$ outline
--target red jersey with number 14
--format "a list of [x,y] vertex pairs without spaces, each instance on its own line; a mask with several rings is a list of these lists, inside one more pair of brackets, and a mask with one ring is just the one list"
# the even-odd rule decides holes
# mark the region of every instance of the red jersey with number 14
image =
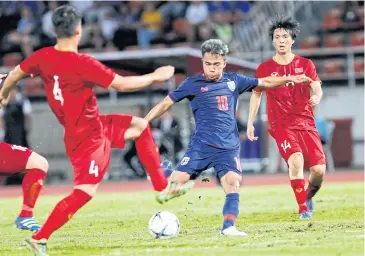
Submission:
[[93,89],[94,84],[107,88],[111,83],[115,76],[115,72],[90,56],[74,52],[63,51],[59,51],[52,47],[46,47],[36,52],[20,64],[21,70],[26,73],[36,75],[40,75],[43,81],[48,103],[60,123],[64,126],[65,132],[64,138],[66,147],[66,152],[69,154],[78,148],[85,148],[91,145],[97,146],[102,136],[102,126],[99,116],[99,111]]
[[[269,89],[265,91],[267,99],[267,114],[271,132],[275,133],[278,128],[283,127],[288,129],[307,130],[316,130],[313,112],[313,108],[309,102],[310,96],[311,96],[309,84],[297,84],[290,82],[274,89]],[[275,62],[272,58],[260,64],[256,71],[256,77],[261,78],[269,76],[291,76],[304,74],[315,81],[320,81],[313,63],[311,60],[299,56],[295,56],[291,63],[287,65],[281,65]],[[255,87],[254,91],[261,92],[261,90]]]

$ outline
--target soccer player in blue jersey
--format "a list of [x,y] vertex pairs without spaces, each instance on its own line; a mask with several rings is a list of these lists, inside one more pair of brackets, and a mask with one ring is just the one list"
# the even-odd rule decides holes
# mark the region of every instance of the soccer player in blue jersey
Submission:
[[220,234],[234,236],[248,236],[245,232],[238,231],[234,225],[239,212],[239,189],[242,179],[242,172],[239,159],[240,141],[235,116],[237,101],[240,94],[250,91],[255,88],[269,89],[282,85],[288,82],[303,83],[311,80],[306,75],[282,77],[267,77],[258,79],[248,77],[234,73],[227,73],[223,72],[226,65],[226,57],[229,47],[220,40],[211,39],[204,42],[201,47],[203,66],[203,72],[188,78],[184,81],[162,101],[151,110],[145,118],[150,122],[161,115],[175,103],[187,98],[190,102],[196,125],[194,132],[185,155],[175,170],[170,176],[168,188],[157,195],[157,200],[161,203],[186,193],[192,186],[195,179],[206,169],[214,167],[218,177],[226,194],[226,198],[223,210],[224,221]]

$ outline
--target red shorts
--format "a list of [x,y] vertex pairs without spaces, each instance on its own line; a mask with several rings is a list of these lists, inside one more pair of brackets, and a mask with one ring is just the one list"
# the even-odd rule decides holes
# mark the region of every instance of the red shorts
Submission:
[[99,116],[103,125],[103,135],[100,140],[96,141],[91,147],[86,150],[83,149],[81,153],[77,150],[70,155],[70,160],[74,170],[74,181],[75,185],[90,184],[96,184],[102,181],[110,162],[111,148],[124,148],[125,143],[124,139],[124,135],[126,131],[130,126],[132,119],[132,115],[112,114],[114,115],[107,115]]
[[322,144],[319,135],[317,131],[309,130],[298,130],[282,129],[276,131],[273,137],[276,141],[279,150],[281,155],[285,160],[287,162],[289,158],[293,153],[300,152],[303,154],[304,160],[304,168],[307,170],[315,165],[326,164],[325,156],[323,150]]
[[28,148],[15,145],[8,144],[4,142],[0,142],[0,175],[11,175],[15,173],[23,172],[26,168],[27,163],[29,158],[32,153],[32,150],[28,149]]

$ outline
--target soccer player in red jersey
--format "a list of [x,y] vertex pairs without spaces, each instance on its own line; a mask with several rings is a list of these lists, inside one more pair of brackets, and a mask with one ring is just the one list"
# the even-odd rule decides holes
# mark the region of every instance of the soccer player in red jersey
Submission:
[[73,215],[93,197],[106,171],[110,161],[111,148],[123,148],[126,140],[135,139],[138,156],[149,175],[155,191],[162,191],[167,185],[167,180],[160,168],[160,158],[158,149],[153,139],[148,122],[142,118],[122,114],[100,115],[93,90],[93,86],[97,85],[107,88],[113,88],[119,91],[134,91],[142,89],[156,82],[164,81],[172,77],[175,69],[171,66],[162,67],[147,75],[124,77],[120,76],[90,56],[77,52],[79,41],[82,33],[81,18],[72,6],[66,5],[57,8],[53,13],[52,20],[57,38],[56,46],[41,49],[25,60],[9,74],[0,93],[0,105],[5,103],[9,92],[20,79],[29,75],[40,75],[43,81],[48,103],[60,123],[64,128],[64,140],[67,154],[73,166],[75,187],[71,194],[58,203],[40,230],[33,235],[31,239],[26,240],[26,246],[37,255],[47,255],[46,242],[53,232],[70,220]]
[[[15,222],[15,226],[20,229],[34,231],[32,232],[38,231],[40,227],[35,220],[33,216],[33,210],[43,185],[43,182],[46,176],[48,169],[48,163],[45,158],[29,149],[21,146],[8,144],[4,142],[0,142],[0,182],[1,180],[1,176],[9,176],[17,173],[26,172],[22,182],[23,198],[23,203],[21,211]],[[5,74],[0,74],[0,84],[6,76]]]
[[[299,206],[299,215],[300,219],[311,218],[314,212],[312,198],[318,191],[322,184],[326,168],[326,162],[320,138],[317,130],[315,124],[313,112],[313,106],[319,103],[323,94],[321,86],[321,82],[316,72],[315,66],[311,60],[296,55],[292,53],[292,46],[296,37],[299,32],[299,23],[289,18],[278,17],[273,23],[269,31],[276,53],[274,57],[260,64],[256,71],[256,76],[259,78],[269,76],[290,76],[304,74],[313,80],[313,82],[308,82],[306,86],[301,86],[292,82],[287,83],[283,86],[270,90],[266,90],[268,120],[270,125],[269,132],[276,141],[280,153],[287,163],[289,168],[289,174],[290,182]],[[251,141],[259,139],[254,134],[254,128],[253,124],[259,107],[262,90],[256,88],[252,94],[250,102],[250,111],[248,121],[247,133],[248,137]],[[309,183],[306,190],[303,171],[304,168],[310,170]]]

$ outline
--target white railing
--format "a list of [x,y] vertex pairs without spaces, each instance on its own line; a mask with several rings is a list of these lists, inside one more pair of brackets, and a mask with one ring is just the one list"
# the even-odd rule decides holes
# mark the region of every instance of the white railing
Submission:
[[233,52],[250,52],[268,48],[272,41],[268,39],[268,31],[271,24],[271,21],[277,14],[294,17],[297,10],[304,7],[308,3],[305,1],[264,1],[262,2],[256,2],[252,9],[242,21],[237,22],[234,26],[235,39],[231,46]]

